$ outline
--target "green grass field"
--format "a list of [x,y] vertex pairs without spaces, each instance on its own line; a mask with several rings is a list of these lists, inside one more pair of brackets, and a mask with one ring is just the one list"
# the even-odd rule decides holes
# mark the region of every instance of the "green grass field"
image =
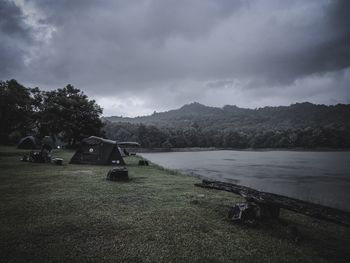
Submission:
[[[67,151],[55,151],[55,156],[64,158],[65,164],[60,166],[19,162],[19,157],[25,152],[9,147],[0,147],[0,262],[99,262],[103,261],[116,262],[297,262],[350,262],[350,229],[282,210],[280,222],[262,223],[253,227],[233,224],[227,217],[229,206],[242,199],[236,195],[230,193],[198,188],[194,186],[198,179],[162,169],[155,165],[143,167],[137,165],[138,157],[130,157],[126,158],[130,178],[130,182],[112,182],[105,180],[109,166],[71,165],[67,164],[73,152]],[[288,225],[296,225],[302,238],[297,244],[288,236]]]

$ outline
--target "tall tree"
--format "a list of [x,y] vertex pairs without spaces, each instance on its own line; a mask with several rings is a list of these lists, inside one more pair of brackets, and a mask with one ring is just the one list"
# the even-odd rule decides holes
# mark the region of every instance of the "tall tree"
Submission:
[[39,117],[39,130],[41,134],[60,135],[66,142],[67,140],[69,146],[73,146],[84,137],[95,135],[100,136],[103,125],[100,116],[104,110],[93,100],[89,100],[87,96],[80,90],[68,84],[65,88],[52,91],[44,92]]
[[5,144],[9,143],[10,141],[11,134],[17,133],[18,137],[22,136],[31,131],[33,122],[34,99],[32,94],[35,90],[30,89],[23,86],[16,81],[17,80],[12,79],[7,81],[0,81],[0,143]]

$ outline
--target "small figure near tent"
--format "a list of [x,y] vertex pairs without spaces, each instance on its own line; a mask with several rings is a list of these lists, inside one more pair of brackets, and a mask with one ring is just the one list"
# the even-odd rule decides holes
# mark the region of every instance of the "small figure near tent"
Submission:
[[21,160],[25,162],[44,163],[50,163],[51,161],[51,147],[47,145],[43,145],[40,151],[32,151],[29,153],[29,157],[28,155],[24,155]]
[[50,145],[46,144],[44,144],[41,149],[40,153],[44,162],[51,162],[51,153],[52,147]]
[[46,146],[45,147],[46,149],[50,149],[50,152],[52,149],[56,149],[57,148],[56,144],[52,138],[53,137],[47,136],[45,136],[41,141],[42,147]]
[[24,155],[21,159],[21,161],[25,162],[44,163],[51,163],[58,165],[63,165],[63,159],[61,158],[52,158],[51,151],[52,151],[52,147],[51,146],[47,144],[43,144],[40,151],[30,151],[29,155]]

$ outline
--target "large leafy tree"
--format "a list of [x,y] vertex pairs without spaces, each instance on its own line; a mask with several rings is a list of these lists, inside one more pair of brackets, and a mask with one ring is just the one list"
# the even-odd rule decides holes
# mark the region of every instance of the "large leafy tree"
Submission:
[[38,117],[39,131],[42,134],[58,135],[64,139],[68,144],[69,146],[73,146],[83,138],[92,135],[101,135],[101,129],[103,126],[100,116],[103,110],[94,100],[89,100],[87,96],[80,90],[68,84],[65,88],[42,93],[42,102],[40,108],[40,112]]
[[9,143],[11,135],[15,134],[19,137],[24,135],[30,132],[33,128],[33,112],[34,112],[36,103],[35,102],[34,95],[37,89],[32,89],[26,88],[17,82],[17,81],[13,79],[6,81],[0,81],[0,141],[3,145]]

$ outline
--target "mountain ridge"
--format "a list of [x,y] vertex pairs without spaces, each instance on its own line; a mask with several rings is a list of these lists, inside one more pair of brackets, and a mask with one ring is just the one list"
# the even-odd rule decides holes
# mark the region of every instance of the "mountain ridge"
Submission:
[[177,122],[190,121],[194,119],[201,120],[209,117],[217,117],[219,122],[223,118],[274,118],[278,117],[290,119],[292,122],[296,122],[299,118],[301,120],[304,118],[310,119],[314,118],[314,120],[323,123],[323,117],[327,117],[327,120],[331,116],[336,120],[340,119],[344,121],[344,114],[337,114],[340,112],[350,114],[350,105],[348,104],[325,105],[321,104],[315,104],[308,102],[295,103],[288,106],[266,106],[253,109],[247,108],[242,108],[235,105],[225,105],[222,107],[214,107],[195,102],[184,105],[180,108],[162,112],[156,112],[150,115],[134,117],[123,117],[115,116],[103,117],[104,121],[115,122],[123,122],[158,125],[165,126],[164,122]]
[[221,108],[207,106],[197,103],[187,104],[178,109],[157,113],[147,116],[133,118],[111,117],[105,119],[105,131],[108,138],[121,141],[125,140],[138,141],[145,147],[161,147],[165,148],[176,147],[223,147],[246,148],[286,148],[290,147],[309,148],[321,147],[338,148],[350,148],[350,104],[340,104],[328,106],[304,102],[285,106],[267,107],[252,109],[242,108],[232,105],[226,105]]

